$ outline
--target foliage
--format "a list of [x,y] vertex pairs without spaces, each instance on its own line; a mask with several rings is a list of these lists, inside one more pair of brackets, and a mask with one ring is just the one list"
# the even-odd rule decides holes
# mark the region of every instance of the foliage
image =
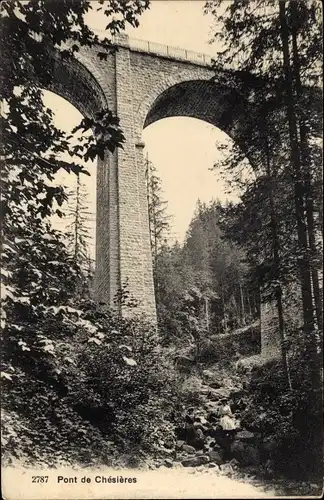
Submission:
[[19,330],[18,338],[23,340],[16,341],[9,327],[5,333],[3,368],[3,408],[7,416],[3,423],[3,451],[5,460],[9,460],[13,457],[32,463],[56,463],[60,461],[67,463],[97,464],[115,460],[120,452],[135,453],[140,458],[142,451],[153,455],[171,452],[173,445],[173,414],[178,405],[176,377],[171,365],[166,360],[157,342],[155,330],[137,320],[129,321],[121,320],[106,312],[100,312],[94,303],[82,301],[77,307],[50,307],[44,316],[37,318],[37,340],[32,341],[30,332],[33,318],[29,315],[23,325],[14,325],[13,330]]
[[[316,480],[321,482],[322,462],[322,411],[319,393],[312,388],[307,351],[310,347],[304,345],[304,340],[301,332],[298,341],[298,347],[290,358],[291,372],[293,387],[292,391],[287,390],[281,364],[273,361],[262,366],[256,367],[252,370],[251,379],[244,390],[237,399],[241,409],[241,424],[248,429],[261,434],[264,440],[266,451],[268,446],[265,459],[270,460],[275,473],[290,477]],[[296,331],[294,337],[296,343]]]
[[148,205],[149,219],[151,243],[153,258],[153,262],[154,268],[158,266],[157,262],[158,254],[161,248],[166,242],[170,227],[170,221],[171,217],[167,214],[167,202],[162,199],[162,183],[160,178],[158,177],[156,169],[147,156],[146,161],[146,169],[147,191]]
[[157,297],[157,307],[160,332],[166,343],[196,343],[199,350],[199,343],[204,336],[215,333],[219,333],[241,326],[250,321],[257,315],[258,299],[258,286],[254,291],[244,253],[240,247],[232,243],[221,228],[224,218],[224,210],[219,202],[211,202],[208,206],[198,201],[196,210],[187,232],[185,241],[182,247],[177,243],[172,246],[164,245],[159,252],[156,274],[159,284],[159,293]]
[[[91,247],[93,243],[91,236],[89,222],[94,223],[93,215],[89,210],[88,194],[84,185],[81,181],[79,173],[76,177],[76,188],[67,192],[69,205],[65,211],[65,219],[68,223],[64,232],[66,236],[68,248],[75,261],[80,267],[84,274],[88,275],[88,289],[92,293],[92,283],[94,275],[94,262],[91,256]],[[84,293],[84,283],[80,283],[79,292]]]

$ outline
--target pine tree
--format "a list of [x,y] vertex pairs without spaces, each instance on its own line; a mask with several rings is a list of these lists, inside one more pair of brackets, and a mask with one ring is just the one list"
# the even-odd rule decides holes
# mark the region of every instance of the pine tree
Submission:
[[165,242],[169,234],[171,216],[167,214],[167,201],[163,200],[162,196],[163,194],[161,179],[158,177],[156,169],[153,164],[149,160],[147,155],[146,162],[147,195],[148,199],[149,217],[151,240],[151,245],[153,253],[153,262],[155,263],[160,249]]
[[170,229],[170,224],[171,216],[167,214],[167,201],[163,200],[162,181],[158,176],[154,165],[149,160],[147,155],[146,162],[147,197],[148,201],[149,221],[151,245],[153,262],[153,273],[155,286],[156,300],[159,301],[159,275],[158,271],[159,263],[159,255],[162,249],[166,244]]
[[76,189],[68,191],[68,199],[69,207],[66,211],[68,223],[66,227],[69,247],[72,254],[77,264],[85,271],[89,271],[89,259],[90,249],[93,244],[92,237],[90,233],[91,229],[91,225],[95,222],[93,213],[89,211],[89,206],[88,193],[85,185],[81,182],[80,175],[76,175]]

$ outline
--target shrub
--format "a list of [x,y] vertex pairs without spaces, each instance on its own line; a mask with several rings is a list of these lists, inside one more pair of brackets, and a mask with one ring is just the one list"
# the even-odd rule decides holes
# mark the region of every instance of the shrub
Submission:
[[285,379],[280,362],[272,361],[262,366],[255,366],[251,372],[251,379],[241,399],[240,404],[243,409],[241,416],[241,422],[243,426],[252,431],[260,433],[265,441],[270,442],[274,445],[271,456],[275,473],[295,478],[312,478],[320,481],[322,469],[322,420],[321,397],[320,393],[310,389],[309,376],[307,368],[300,357],[290,359],[293,390],[289,391],[285,383]]
[[[40,352],[30,343],[26,351],[20,350],[14,370],[11,374],[8,362],[10,358],[10,343],[6,344],[5,360],[7,365],[4,375],[3,407],[6,413],[3,423],[3,454],[7,462],[14,458],[32,463],[77,462],[91,464],[108,463],[122,453],[134,454],[140,457],[142,451],[155,455],[159,453],[168,453],[173,446],[173,415],[178,403],[176,377],[172,366],[159,345],[155,329],[140,319],[122,320],[89,301],[80,303],[76,308],[52,310],[37,323],[37,331],[42,333],[47,350]],[[19,329],[20,338],[26,338],[27,330]]]

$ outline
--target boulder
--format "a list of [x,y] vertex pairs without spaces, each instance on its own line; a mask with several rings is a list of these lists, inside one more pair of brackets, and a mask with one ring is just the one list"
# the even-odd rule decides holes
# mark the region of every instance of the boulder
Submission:
[[222,464],[223,462],[223,450],[213,450],[208,453],[208,454],[210,461],[215,463],[218,465]]
[[236,439],[243,441],[247,441],[252,440],[255,438],[255,434],[247,430],[240,430],[236,435]]
[[204,465],[208,463],[210,461],[208,456],[204,455],[200,455],[202,456],[197,456],[196,459],[198,460],[199,464],[200,465]]
[[231,459],[229,463],[233,466],[231,467],[237,467],[241,464],[239,462],[236,458],[232,458],[234,459]]
[[194,420],[194,426],[197,427],[202,427],[208,423],[206,419],[203,415],[199,415],[201,416],[197,416]]
[[178,440],[176,443],[176,450],[180,450],[184,447],[182,446],[185,445],[185,441],[181,440]]
[[261,464],[261,454],[259,449],[254,445],[249,442],[243,442],[239,440],[235,440],[231,446],[231,453],[234,458],[242,465],[247,466],[257,466]]
[[219,467],[216,463],[212,462],[208,463],[208,468],[216,468],[218,469]]
[[204,378],[208,379],[212,379],[215,375],[215,373],[210,370],[204,369],[206,370],[203,370],[202,374]]
[[164,465],[169,468],[172,468],[173,466],[173,461],[171,459],[167,458],[164,461]]
[[209,387],[210,387],[214,389],[218,389],[222,387],[222,383],[215,380],[209,382]]
[[196,450],[193,446],[187,444],[183,444],[182,447],[182,451],[184,451],[184,452],[189,454],[193,454],[197,451]]
[[202,385],[200,388],[200,393],[204,395],[208,395],[210,391],[210,387],[206,385]]
[[197,465],[196,458],[197,457],[193,457],[191,458],[187,458],[185,459],[181,462],[182,466],[187,467],[195,467]]
[[225,463],[219,466],[221,471],[224,473],[229,474],[227,473],[231,474],[234,473],[234,470],[231,464],[229,463]]
[[219,401],[223,399],[228,399],[230,395],[231,390],[223,387],[218,389],[214,389],[210,387],[209,390],[206,395],[209,400],[211,401],[215,401],[215,402]]
[[208,435],[205,443],[204,448],[206,451],[210,451],[214,449],[216,442],[209,436]]
[[228,440],[224,433],[222,429],[213,429],[211,435],[214,439],[217,445],[222,447],[227,446]]
[[203,449],[205,441],[205,439],[203,431],[199,428],[198,429],[194,429],[194,433],[193,436],[188,437],[188,441],[187,439],[188,444],[196,449]]
[[264,440],[261,445],[261,449],[265,456],[270,457],[273,452],[277,449],[278,445],[278,443],[274,440]]
[[255,446],[251,446],[247,445],[245,448],[244,453],[243,452],[241,463],[244,465],[248,465],[259,466],[261,463],[261,455],[259,449]]
[[243,443],[240,441],[234,440],[234,441],[231,445],[231,452],[234,457],[235,458],[240,461],[242,454],[244,453],[245,447],[244,443]]
[[199,467],[199,466],[207,464],[209,462],[209,458],[204,455],[200,456],[198,456],[187,458],[185,459],[181,462],[184,467]]

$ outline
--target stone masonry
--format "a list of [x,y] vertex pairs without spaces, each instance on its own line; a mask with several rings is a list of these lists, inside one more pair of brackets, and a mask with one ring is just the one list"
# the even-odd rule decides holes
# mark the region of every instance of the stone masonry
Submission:
[[[149,230],[147,199],[143,152],[142,132],[145,127],[160,119],[171,116],[185,116],[197,118],[211,123],[225,132],[235,140],[235,132],[248,112],[248,104],[234,92],[228,73],[216,77],[204,56],[162,46],[155,46],[147,42],[132,44],[126,37],[121,40],[117,53],[107,55],[107,60],[99,60],[96,47],[91,49],[80,47],[76,61],[67,63],[57,60],[50,89],[68,100],[85,116],[90,116],[102,107],[108,107],[118,115],[126,140],[124,147],[113,154],[107,153],[104,160],[98,160],[97,177],[96,267],[96,298],[119,310],[122,315],[130,315],[132,310],[122,305],[117,306],[113,299],[122,286],[126,285],[130,293],[139,303],[135,311],[146,314],[155,323],[156,315]],[[262,345],[276,345],[272,338],[275,329],[266,329]],[[237,104],[233,113],[233,98]]]

